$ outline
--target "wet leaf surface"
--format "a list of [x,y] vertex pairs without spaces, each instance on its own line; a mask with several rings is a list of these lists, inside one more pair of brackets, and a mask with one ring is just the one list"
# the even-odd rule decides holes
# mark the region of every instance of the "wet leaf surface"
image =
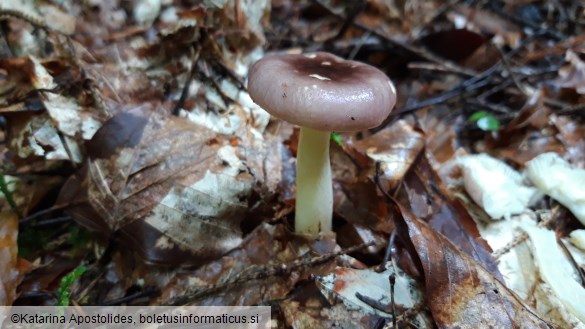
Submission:
[[535,328],[553,328],[531,310],[495,276],[488,271],[480,264],[451,243],[444,235],[438,233],[428,225],[417,218],[405,208],[396,203],[394,206],[397,216],[398,233],[410,251],[415,253],[424,272],[428,306],[438,327],[445,328],[499,327],[506,328],[516,327]]
[[476,224],[460,201],[449,196],[437,174],[431,166],[425,155],[421,153],[411,169],[404,179],[404,187],[400,192],[398,200],[405,205],[409,205],[409,210],[415,216],[428,223],[433,229],[442,234],[477,262],[481,264],[495,277],[503,281],[496,264],[491,255],[491,248],[481,237],[477,228]]
[[0,305],[11,305],[17,297],[17,288],[29,267],[28,263],[22,259],[18,260],[18,248],[17,244],[18,226],[17,216],[8,212],[0,212],[0,301]]
[[[416,295],[395,291],[398,327],[543,327],[541,318],[564,327],[575,322],[554,291],[535,275],[523,277],[524,269],[535,269],[532,258],[510,261],[533,251],[512,223],[528,218],[563,241],[583,226],[568,209],[548,197],[520,209],[498,212],[512,217],[493,223],[483,202],[473,201],[461,187],[474,185],[477,176],[450,172],[448,167],[462,157],[495,158],[522,172],[528,160],[552,151],[575,168],[585,168],[583,98],[584,65],[583,6],[579,1],[497,2],[275,0],[269,1],[58,1],[28,2],[5,0],[0,5],[0,172],[7,185],[0,197],[2,210],[19,214],[6,222],[2,265],[3,303],[55,305],[60,281],[81,266],[88,269],[71,285],[70,302],[82,305],[192,303],[197,305],[264,304],[273,306],[273,324],[279,328],[391,328],[390,268],[411,278],[423,295],[424,303],[403,303]],[[331,151],[334,197],[333,234],[316,241],[294,235],[295,171],[299,128],[271,116],[252,101],[245,89],[249,66],[269,52],[301,52],[326,51],[376,66],[391,78],[398,92],[396,110],[378,127],[358,132],[337,132]],[[578,248],[568,247],[575,273],[585,268],[584,255]],[[332,287],[319,287],[318,278],[331,278]],[[494,200],[507,197],[493,189]],[[493,254],[484,237],[497,249]],[[509,289],[520,289],[517,299]],[[539,312],[532,314],[524,302]]]

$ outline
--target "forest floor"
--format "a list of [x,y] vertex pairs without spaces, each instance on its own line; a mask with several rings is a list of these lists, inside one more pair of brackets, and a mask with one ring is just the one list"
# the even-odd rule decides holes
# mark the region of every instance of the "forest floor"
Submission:
[[[563,0],[342,1],[326,0],[178,0],[36,1],[2,0],[0,14],[0,305],[271,305],[274,328],[513,328],[585,328],[585,57],[585,3]],[[284,52],[294,54],[322,51],[375,66],[389,76],[397,89],[397,105],[380,126],[356,133],[333,132],[330,147],[334,194],[333,230],[316,238],[294,233],[295,169],[299,128],[270,115],[252,101],[246,87],[249,67],[267,53]]]

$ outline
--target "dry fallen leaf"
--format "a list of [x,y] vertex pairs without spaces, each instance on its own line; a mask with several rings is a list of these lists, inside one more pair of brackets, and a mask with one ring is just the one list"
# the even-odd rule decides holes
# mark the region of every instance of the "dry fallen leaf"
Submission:
[[5,306],[11,305],[17,296],[16,288],[21,282],[28,267],[26,263],[18,259],[18,248],[17,244],[18,230],[18,219],[15,214],[8,212],[0,212],[0,305]]
[[585,94],[585,62],[580,58],[579,54],[572,50],[568,50],[566,54],[566,60],[568,64],[559,70],[559,76],[557,81],[559,85],[564,88],[570,88],[574,89],[577,93],[582,95]]
[[[349,309],[358,311],[363,314],[369,314],[381,316],[392,319],[392,308],[396,310],[397,316],[403,315],[407,311],[412,311],[420,306],[424,295],[416,282],[405,273],[399,270],[394,270],[392,263],[388,263],[384,271],[379,271],[372,269],[358,269],[338,267],[328,275],[319,277],[317,283],[322,294],[333,304],[339,300]],[[421,311],[414,311],[408,321],[402,317],[401,321],[406,321],[418,328],[431,328],[430,321]],[[394,288],[390,288],[390,275],[395,275]]]
[[553,328],[528,307],[496,277],[489,272],[481,265],[459,249],[442,235],[438,233],[399,204],[395,203],[396,220],[399,236],[408,249],[419,261],[424,273],[427,305],[431,312],[438,328],[512,328],[516,327],[529,328]]
[[0,69],[7,70],[9,79],[0,82],[0,90],[13,90],[5,97],[0,95],[0,113],[5,114],[10,126],[10,145],[22,159],[33,155],[40,156],[50,160],[69,160],[79,163],[84,159],[80,144],[92,137],[103,122],[107,119],[107,115],[94,108],[94,104],[88,101],[78,84],[83,80],[82,74],[77,67],[71,68],[59,61],[41,61],[32,55],[0,61]]
[[423,135],[404,121],[400,120],[386,129],[364,139],[350,143],[349,145],[354,151],[365,155],[374,162],[379,162],[380,166],[379,170],[380,180],[386,190],[394,189],[399,184],[410,167],[420,153],[424,146],[424,142]]
[[490,247],[481,237],[476,224],[460,201],[450,196],[438,175],[429,163],[425,153],[421,153],[416,160],[404,179],[404,188],[399,190],[398,199],[405,205],[409,205],[409,210],[418,218],[425,221],[438,232],[442,234],[458,247],[483,266],[496,277],[502,279],[492,255]]
[[[292,263],[339,251],[339,248],[331,237],[316,241],[309,241],[305,238],[293,234],[282,225],[274,225],[262,224],[246,237],[240,246],[219,259],[208,263],[194,270],[183,270],[178,272],[163,289],[162,293],[156,304],[167,304],[172,301],[190,294],[198,295],[185,301],[197,305],[252,305],[285,298],[299,281],[307,279],[310,273],[317,274],[328,273],[335,265],[335,261],[329,261],[316,267],[309,268],[302,266],[294,267]],[[274,267],[280,269],[275,273],[271,272]],[[286,271],[284,266],[290,266],[291,271]]]
[[240,225],[248,208],[247,199],[252,189],[253,178],[239,157],[238,150],[206,129],[147,106],[143,106],[121,114],[108,121],[88,144],[89,161],[77,177],[73,177],[63,188],[58,203],[70,205],[69,213],[81,224],[108,236],[112,233],[118,233],[122,244],[130,246],[148,261],[164,263],[196,263],[217,258],[239,244],[242,236]]

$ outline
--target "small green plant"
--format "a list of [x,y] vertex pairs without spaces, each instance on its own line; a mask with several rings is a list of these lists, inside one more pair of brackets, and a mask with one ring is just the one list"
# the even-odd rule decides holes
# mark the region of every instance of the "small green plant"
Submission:
[[468,120],[475,123],[477,127],[485,131],[494,131],[498,130],[501,126],[500,121],[493,115],[487,112],[483,111],[477,111],[470,116]]
[[343,141],[342,137],[339,133],[333,132],[331,134],[331,140],[340,146],[342,146],[342,143]]
[[80,265],[71,272],[63,277],[60,282],[60,286],[57,293],[58,297],[57,306],[70,306],[70,289],[74,282],[78,279],[87,271],[87,267],[83,265]]
[[20,215],[15,200],[14,202],[13,192],[9,189],[9,185],[15,183],[15,181],[9,182],[7,182],[4,175],[0,174],[0,191],[4,196],[6,201],[11,208],[15,213]]

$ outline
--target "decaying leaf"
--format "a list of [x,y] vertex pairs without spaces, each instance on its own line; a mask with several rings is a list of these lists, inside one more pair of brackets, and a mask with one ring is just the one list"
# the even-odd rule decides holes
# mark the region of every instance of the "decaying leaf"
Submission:
[[582,138],[585,136],[585,126],[576,118],[570,116],[558,115],[553,114],[549,118],[552,124],[557,128],[558,132],[554,137],[564,146],[564,153],[562,149],[555,152],[563,154],[565,159],[572,163],[577,168],[585,169],[585,139]]
[[[335,265],[335,261],[329,261],[312,268],[300,265],[293,265],[306,260],[338,251],[340,249],[330,237],[319,241],[308,241],[304,238],[294,235],[282,225],[274,225],[262,224],[246,237],[240,246],[219,259],[208,263],[192,271],[181,271],[175,275],[163,290],[162,294],[157,303],[166,304],[172,301],[191,294],[196,296],[185,301],[197,305],[252,305],[283,298],[287,295],[295,284],[308,277],[309,273],[320,274],[329,272]],[[281,268],[275,274],[273,267]],[[290,271],[286,270],[288,265]]]
[[[400,327],[480,328],[549,327],[539,316],[563,328],[584,326],[570,311],[583,307],[553,284],[569,281],[558,262],[553,233],[546,230],[546,240],[531,232],[530,240],[510,248],[507,244],[516,237],[521,220],[475,223],[461,202],[446,189],[432,166],[452,160],[458,150],[490,154],[520,167],[543,152],[557,152],[575,168],[585,168],[582,104],[584,99],[583,6],[578,1],[266,0],[62,0],[54,1],[0,0],[0,156],[4,177],[16,178],[13,206],[0,205],[30,217],[21,222],[0,212],[0,303],[28,303],[52,303],[59,279],[83,262],[90,268],[71,291],[78,304],[161,304],[185,302],[197,305],[272,305],[274,328],[391,328],[390,299],[394,296]],[[397,84],[397,109],[380,128],[343,136],[343,143],[332,145],[335,200],[334,235],[311,241],[290,232],[294,200],[295,128],[272,118],[251,100],[245,88],[249,65],[271,51],[298,52],[327,51],[378,66]],[[489,212],[496,218],[522,211],[534,227],[536,217],[524,206],[528,192],[500,186],[475,195],[476,202],[516,208]],[[582,226],[562,207],[554,223],[559,241],[572,236],[566,248],[574,259],[573,270],[584,269],[583,233],[574,229]],[[36,269],[16,288],[24,269],[16,258],[16,235],[38,224],[45,243],[22,246],[34,249]],[[79,227],[60,211],[63,206],[77,222],[109,239],[105,252],[92,241],[78,254],[72,236]],[[481,132],[467,118],[480,111],[499,121],[499,131]],[[482,180],[493,188],[502,167],[482,166]],[[392,258],[393,270],[375,272],[387,246]],[[563,183],[552,188],[570,194],[579,203],[582,189]],[[479,231],[502,248],[494,257]],[[339,248],[376,243],[347,254]],[[386,246],[392,231],[399,231],[396,245]],[[535,203],[539,215],[546,213],[551,204]],[[469,162],[489,162],[483,157],[464,162],[465,170],[473,171]],[[390,275],[398,276],[393,296],[388,280]],[[52,194],[68,176],[56,203]],[[371,180],[377,173],[382,190]],[[41,227],[54,224],[58,233]],[[568,290],[581,291],[574,283]]]
[[579,56],[579,54],[572,50],[568,50],[566,54],[566,59],[569,64],[562,68],[559,72],[558,82],[561,87],[574,89],[578,93],[582,95],[585,94],[585,62]]
[[386,129],[362,140],[351,143],[350,146],[357,152],[367,155],[372,161],[380,163],[380,178],[387,190],[394,189],[402,179],[424,146],[424,142],[422,134],[414,129],[404,121],[399,121]]
[[[332,166],[335,179],[341,185],[341,189],[336,191],[335,212],[349,222],[359,226],[364,226],[379,232],[390,233],[394,227],[388,219],[388,208],[383,196],[379,193],[374,183],[368,178],[377,174],[384,189],[389,190],[395,188],[401,181],[423,147],[424,142],[420,133],[416,131],[404,121],[398,121],[397,123],[373,135],[357,141],[350,140],[344,147],[346,154],[340,151],[336,145],[332,145]],[[375,168],[377,163],[380,168]],[[379,169],[377,173],[373,172]]]
[[44,2],[34,4],[30,2],[14,0],[4,0],[0,6],[0,10],[7,10],[19,12],[28,19],[34,22],[38,22],[44,24],[49,28],[63,34],[70,35],[74,33],[75,29],[75,16],[64,12],[55,4]]
[[[101,125],[107,118],[105,114],[88,104],[81,104],[77,97],[84,98],[79,95],[68,95],[73,91],[76,81],[68,80],[81,79],[79,74],[69,72],[75,69],[65,67],[57,62],[42,61],[32,56],[26,56],[13,59],[0,61],[0,68],[8,72],[9,79],[3,81],[0,90],[4,89],[14,91],[5,98],[0,95],[0,112],[5,114],[10,124],[10,144],[20,157],[24,158],[34,155],[43,157],[49,160],[69,160],[79,163],[83,160],[83,156],[80,144],[84,141],[90,139]],[[70,77],[77,74],[77,77]]]
[[343,303],[339,302],[332,304],[320,295],[318,290],[313,284],[300,287],[298,294],[289,299],[284,300],[279,306],[279,311],[282,311],[282,323],[288,327],[297,328],[333,328],[337,327],[344,328],[355,328],[368,329],[385,322],[383,318],[375,315],[367,314],[347,308]]
[[424,272],[427,304],[439,328],[475,328],[482,327],[505,328],[519,327],[528,328],[553,328],[528,307],[496,277],[489,272],[481,265],[459,249],[443,236],[434,230],[397,203],[393,204],[397,214],[397,224],[399,235],[409,250],[416,255]]
[[[392,319],[392,301],[398,315],[402,314],[407,310],[418,307],[423,295],[414,280],[401,271],[395,271],[390,264],[385,271],[378,272],[371,269],[336,268],[332,273],[318,278],[318,286],[323,295],[333,304],[340,299],[348,309],[358,311],[363,314],[373,314]],[[415,313],[408,322],[419,328],[431,328],[430,324],[424,315]],[[391,295],[390,276],[395,274],[394,299],[392,300]]]
[[59,203],[72,205],[69,212],[83,225],[106,234],[119,232],[122,243],[129,245],[150,262],[177,263],[185,261],[193,263],[216,258],[237,246],[241,241],[240,225],[248,206],[246,201],[252,189],[253,178],[240,158],[237,150],[219,137],[215,137],[205,128],[188,123],[184,119],[169,117],[164,113],[144,106],[121,114],[108,121],[88,145],[89,161],[77,178],[71,179],[61,192]]
[[0,305],[5,306],[11,305],[17,296],[16,288],[20,283],[28,266],[23,261],[18,259],[18,248],[17,244],[18,228],[18,218],[14,213],[6,212],[0,212]]
[[404,178],[404,188],[399,191],[399,199],[403,205],[409,205],[410,211],[418,218],[425,221],[438,232],[442,234],[462,250],[483,266],[495,276],[501,279],[501,275],[492,256],[490,246],[481,238],[476,224],[460,201],[451,197],[438,175],[431,166],[425,154],[421,152],[408,173]]

